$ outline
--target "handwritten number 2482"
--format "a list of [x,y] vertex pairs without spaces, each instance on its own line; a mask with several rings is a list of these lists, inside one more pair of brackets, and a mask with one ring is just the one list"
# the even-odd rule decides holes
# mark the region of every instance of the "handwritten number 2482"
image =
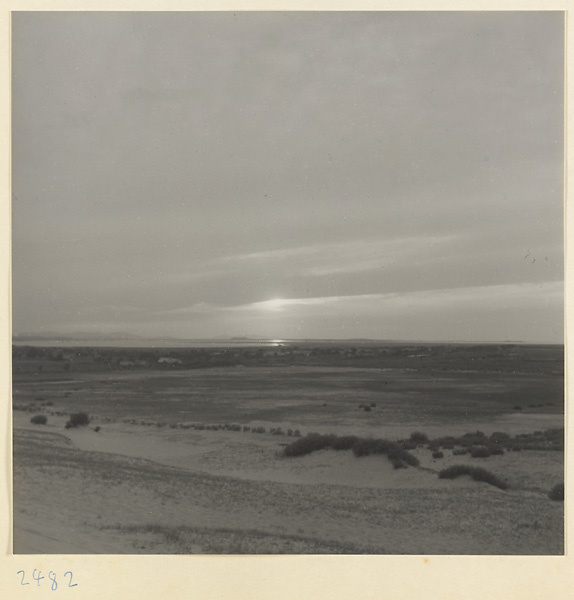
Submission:
[[[56,591],[58,587],[57,576],[55,572],[49,571],[48,578],[51,583],[50,585],[52,591]],[[34,569],[32,575],[32,579],[37,582],[37,585],[40,586],[41,580],[45,579],[41,571]],[[69,578],[67,587],[77,587],[77,583],[73,583],[73,575],[71,571],[64,572],[64,578]],[[17,571],[17,574],[21,574],[21,582],[20,582],[22,586],[30,585],[30,582],[26,581],[26,575],[24,570]]]

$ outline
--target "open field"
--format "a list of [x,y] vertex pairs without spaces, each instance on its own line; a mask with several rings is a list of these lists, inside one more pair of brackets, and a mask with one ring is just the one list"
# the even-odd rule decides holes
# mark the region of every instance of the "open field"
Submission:
[[[221,350],[65,349],[14,348],[14,550],[18,553],[297,553],[556,554],[563,553],[563,503],[548,499],[550,488],[564,480],[562,433],[523,435],[563,428],[563,348],[552,346],[431,346],[367,345],[356,347],[342,344],[336,347],[282,347],[271,350],[234,348],[222,354]],[[285,457],[285,447],[313,432],[368,438],[383,438],[403,444],[419,464],[396,469],[383,455],[356,456],[351,450],[322,449],[303,456]],[[509,485],[505,491],[467,476],[440,480],[438,472],[454,464],[485,468]],[[488,445],[490,456],[473,458],[461,435],[482,432],[471,448]],[[66,428],[70,413],[88,412],[90,426]],[[34,425],[29,420],[38,414],[48,417],[46,425]],[[428,440],[409,442],[412,432],[422,432]],[[495,432],[510,436],[502,449]],[[175,360],[157,364],[162,356]]]

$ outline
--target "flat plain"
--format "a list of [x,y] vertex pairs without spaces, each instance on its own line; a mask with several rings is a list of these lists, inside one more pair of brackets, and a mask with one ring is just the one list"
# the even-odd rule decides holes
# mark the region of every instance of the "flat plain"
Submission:
[[[14,549],[15,553],[392,554],[563,554],[564,503],[548,497],[553,487],[564,481],[564,382],[562,346],[379,343],[377,342],[289,343],[199,348],[13,347],[14,500]],[[494,475],[501,486],[471,478],[476,467]],[[89,414],[88,425],[69,426],[71,414]],[[438,475],[452,466],[465,467],[455,479]],[[406,453],[406,462],[391,460],[393,451]],[[46,416],[45,425],[30,422],[37,416]],[[367,452],[356,449],[362,445],[379,449]],[[288,451],[308,444],[305,452]]]

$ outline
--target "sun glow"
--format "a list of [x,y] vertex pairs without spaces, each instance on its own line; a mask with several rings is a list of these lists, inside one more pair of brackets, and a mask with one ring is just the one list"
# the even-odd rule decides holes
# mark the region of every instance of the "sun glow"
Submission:
[[290,301],[279,298],[269,300],[258,303],[261,308],[268,311],[281,311]]

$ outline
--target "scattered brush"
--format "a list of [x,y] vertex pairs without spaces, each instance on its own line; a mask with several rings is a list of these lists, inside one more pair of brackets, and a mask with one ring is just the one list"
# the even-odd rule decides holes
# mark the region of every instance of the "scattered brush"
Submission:
[[356,457],[361,457],[373,454],[385,454],[396,469],[411,466],[418,466],[419,462],[417,458],[397,443],[382,439],[364,438],[359,438],[355,436],[339,436],[328,434],[311,433],[286,446],[283,451],[284,456],[289,457],[303,456],[312,452],[329,448],[335,450],[352,450]]
[[428,439],[424,441],[420,432],[414,432],[408,440],[403,440],[401,444],[416,442],[420,444],[427,444],[429,451],[435,451],[448,449],[453,450],[453,454],[471,453],[474,458],[487,457],[485,447],[490,455],[500,455],[507,451],[534,450],[541,450],[564,451],[564,428],[554,428],[528,434],[519,434],[513,437],[503,432],[495,432],[488,436],[480,431],[467,433],[461,436],[444,436],[432,440]]
[[502,490],[506,490],[508,488],[508,484],[497,476],[484,468],[468,466],[469,465],[454,465],[439,472],[439,478],[444,479],[453,479],[465,475],[470,475],[473,480],[485,482]]

